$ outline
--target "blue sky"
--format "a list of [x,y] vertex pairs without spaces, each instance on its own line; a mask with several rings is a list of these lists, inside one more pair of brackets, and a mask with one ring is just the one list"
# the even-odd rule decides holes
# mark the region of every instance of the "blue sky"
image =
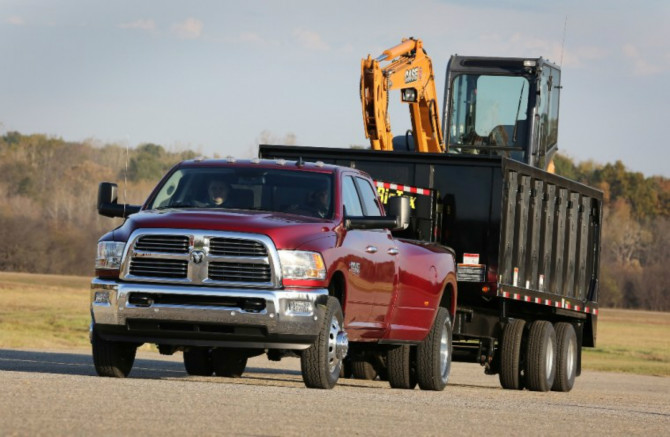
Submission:
[[[559,150],[578,160],[592,159],[601,163],[622,160],[629,169],[669,177],[670,143],[670,0],[640,0],[634,3],[619,0],[544,2],[526,0],[506,1],[364,1],[166,1],[0,0],[0,132],[43,133],[68,140],[135,145],[147,142],[159,143],[169,150],[193,149],[204,155],[250,157],[261,139],[281,142],[294,138],[299,145],[339,147],[368,144],[364,136],[358,88],[361,57],[375,56],[409,36],[422,38],[436,70],[438,94],[442,95],[444,72],[450,54],[533,57],[542,56],[563,65],[563,84]],[[391,108],[393,132],[402,133],[411,125],[405,108],[396,102]]]

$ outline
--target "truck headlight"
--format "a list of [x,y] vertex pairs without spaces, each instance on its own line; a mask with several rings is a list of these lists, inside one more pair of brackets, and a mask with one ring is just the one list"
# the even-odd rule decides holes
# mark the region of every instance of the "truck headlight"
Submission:
[[125,244],[124,242],[103,241],[98,243],[95,265],[95,269],[115,270],[119,270],[121,265],[121,261]]
[[326,270],[322,255],[316,252],[284,250],[278,250],[283,279],[314,280],[322,280],[326,278]]

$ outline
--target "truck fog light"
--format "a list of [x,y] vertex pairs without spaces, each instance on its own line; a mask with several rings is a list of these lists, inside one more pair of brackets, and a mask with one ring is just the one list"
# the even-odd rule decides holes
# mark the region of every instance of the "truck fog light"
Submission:
[[104,291],[96,291],[94,295],[94,303],[97,304],[110,304],[109,293]]
[[298,313],[305,314],[311,314],[313,311],[313,306],[310,301],[292,300],[288,301],[286,310],[287,314],[294,314]]

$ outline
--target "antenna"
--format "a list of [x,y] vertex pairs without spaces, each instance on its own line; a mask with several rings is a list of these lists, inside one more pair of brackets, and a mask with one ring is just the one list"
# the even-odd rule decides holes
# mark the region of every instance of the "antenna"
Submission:
[[563,68],[562,67],[563,57],[565,44],[565,40],[567,31],[567,26],[568,16],[566,15],[564,23],[564,27],[562,43],[560,60],[559,67]]
[[124,217],[126,217],[126,213],[125,209],[127,204],[128,204],[126,190],[127,192],[127,176],[128,172],[129,150],[129,146],[130,140],[129,135],[126,135],[126,153],[124,177],[123,198],[124,213]]

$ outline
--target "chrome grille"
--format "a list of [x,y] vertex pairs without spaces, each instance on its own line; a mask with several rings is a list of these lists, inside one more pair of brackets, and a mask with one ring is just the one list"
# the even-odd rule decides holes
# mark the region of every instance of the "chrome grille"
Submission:
[[120,278],[128,281],[154,283],[247,288],[277,288],[281,286],[281,278],[278,254],[273,242],[268,236],[259,234],[206,230],[172,229],[137,229],[129,238],[128,251],[122,262]]
[[132,275],[162,278],[187,278],[188,261],[184,260],[179,260],[152,258],[135,258],[131,261],[130,268],[130,272]]
[[209,270],[208,274],[211,279],[219,281],[261,282],[268,282],[271,278],[271,270],[269,265],[265,264],[227,263],[229,262],[213,262],[209,264]]
[[230,238],[212,238],[210,241],[210,252],[212,255],[227,256],[250,257],[260,257],[267,256],[267,251],[264,245],[256,241]]
[[188,253],[189,245],[189,240],[188,236],[172,235],[145,235],[147,236],[140,237],[135,244],[135,250],[141,251],[154,252],[177,253]]

